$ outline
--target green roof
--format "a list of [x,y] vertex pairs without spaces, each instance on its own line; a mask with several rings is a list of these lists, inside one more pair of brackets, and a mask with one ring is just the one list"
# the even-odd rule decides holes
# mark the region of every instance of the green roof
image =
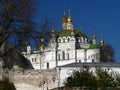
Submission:
[[88,48],[90,49],[94,49],[99,48],[99,45],[95,44],[93,44]]
[[[63,30],[59,32],[58,33],[59,38],[60,37],[63,37],[66,36],[64,37],[71,36],[71,30]],[[78,30],[74,30],[75,34],[75,36],[80,36],[81,37],[88,38],[83,32]]]

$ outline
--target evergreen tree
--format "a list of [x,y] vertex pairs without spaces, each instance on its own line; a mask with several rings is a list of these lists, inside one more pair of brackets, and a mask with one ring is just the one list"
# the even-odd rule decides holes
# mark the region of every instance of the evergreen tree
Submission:
[[67,80],[66,79],[65,86],[67,87],[71,85],[71,86],[76,87],[84,87],[82,86],[87,87],[96,87],[97,85],[97,81],[95,76],[92,71],[91,72],[89,67],[83,67],[77,71],[74,71],[71,77],[72,81],[71,79],[71,83]]

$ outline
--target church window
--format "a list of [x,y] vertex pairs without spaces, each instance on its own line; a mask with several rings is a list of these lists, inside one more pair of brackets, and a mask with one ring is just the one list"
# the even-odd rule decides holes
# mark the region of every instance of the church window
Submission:
[[69,61],[69,54],[67,54],[67,57]]
[[32,62],[36,62],[36,58],[32,58]]
[[79,60],[79,63],[81,63],[81,60]]
[[69,37],[68,39],[68,43],[70,41]]
[[59,39],[59,44],[61,41],[61,39]]
[[49,67],[49,63],[47,61],[47,70]]
[[52,43],[54,43],[54,40],[52,40]]
[[65,60],[65,54],[64,50],[62,54],[63,56],[63,60]]
[[60,60],[60,54],[57,55],[57,60]]
[[109,72],[110,69],[111,68],[107,68]]
[[92,59],[92,54],[91,57]]

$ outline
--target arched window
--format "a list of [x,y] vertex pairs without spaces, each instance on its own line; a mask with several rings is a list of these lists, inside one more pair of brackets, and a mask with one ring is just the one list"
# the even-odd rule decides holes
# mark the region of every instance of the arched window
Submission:
[[60,44],[61,40],[60,38],[58,42],[59,42]]
[[36,58],[32,58],[32,62],[36,62]]
[[70,40],[70,38],[68,38],[68,43]]
[[65,60],[65,52],[63,50],[62,54],[63,56],[63,60]]
[[81,63],[81,60],[79,60],[79,63]]
[[49,62],[47,62],[47,70],[49,67]]

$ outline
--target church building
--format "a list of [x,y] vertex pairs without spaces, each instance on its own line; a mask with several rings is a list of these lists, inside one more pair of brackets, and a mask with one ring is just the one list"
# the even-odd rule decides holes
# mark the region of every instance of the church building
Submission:
[[41,43],[40,47],[33,51],[31,50],[31,46],[28,45],[26,48],[26,51],[23,51],[22,53],[31,63],[34,69],[45,69],[54,68],[58,66],[66,65],[72,63],[79,62],[83,63],[82,62],[90,63],[91,62],[100,62],[100,48],[99,50],[100,45],[104,45],[104,43],[103,39],[100,40],[100,44],[97,44],[96,41],[96,37],[95,32],[92,38],[91,40],[82,30],[77,30],[74,26],[72,17],[70,13],[70,9],[69,8],[69,13],[67,17],[65,12],[64,11],[64,16],[62,18],[62,30],[59,32],[53,28],[51,30],[51,37],[50,41],[47,47],[44,46],[44,40],[43,36],[41,39]]

